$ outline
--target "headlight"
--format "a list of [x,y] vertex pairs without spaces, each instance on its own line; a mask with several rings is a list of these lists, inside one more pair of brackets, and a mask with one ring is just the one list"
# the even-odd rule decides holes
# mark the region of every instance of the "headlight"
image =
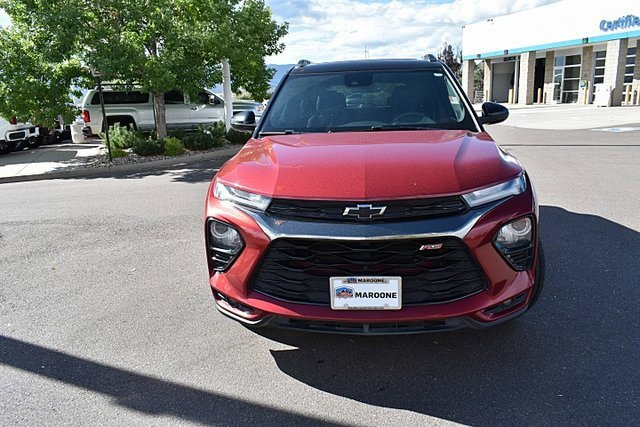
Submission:
[[494,240],[494,246],[500,251],[515,270],[522,271],[527,270],[531,267],[531,263],[533,256],[534,241],[533,224],[531,217],[524,217],[508,223],[499,230]]
[[526,180],[523,173],[515,179],[490,187],[465,194],[462,196],[470,207],[475,207],[511,196],[523,193],[526,189]]
[[214,196],[221,200],[226,200],[244,206],[263,211],[265,211],[271,202],[271,198],[237,189],[229,186],[224,185],[217,181],[214,188]]
[[211,218],[208,221],[207,226],[208,230],[207,243],[208,254],[211,268],[216,271],[224,271],[228,269],[244,247],[244,243],[238,231],[233,226]]

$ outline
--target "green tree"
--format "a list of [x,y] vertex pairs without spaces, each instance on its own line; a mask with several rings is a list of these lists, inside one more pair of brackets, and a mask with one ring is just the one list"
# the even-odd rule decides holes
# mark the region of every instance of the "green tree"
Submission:
[[[214,86],[222,80],[220,62],[229,58],[235,88],[242,87],[256,97],[264,96],[273,72],[265,66],[265,56],[281,52],[285,46],[278,41],[287,33],[287,24],[278,24],[272,18],[270,10],[261,0],[0,0],[0,5],[12,18],[13,28],[1,30],[0,41],[11,35],[30,49],[36,71],[41,70],[39,77],[58,95],[33,101],[47,106],[41,110],[62,110],[69,99],[70,83],[86,87],[92,83],[88,78],[88,69],[99,69],[105,81],[118,82],[130,87],[136,86],[153,93],[157,138],[167,137],[164,92],[176,89],[195,96],[202,88]],[[0,115],[15,115],[32,118],[36,116],[37,106],[18,104],[12,107],[14,101],[25,94],[9,88],[14,81],[4,78],[4,74],[14,74],[20,66],[15,59],[6,66],[7,73],[0,72],[0,98],[5,98],[6,107],[0,104]],[[58,70],[66,78],[54,78],[49,70]],[[58,94],[66,92],[66,99]]]
[[454,49],[452,45],[446,42],[444,42],[442,46],[438,51],[437,58],[442,61],[449,67],[456,77],[461,78],[462,72],[462,63],[461,50],[458,48]]

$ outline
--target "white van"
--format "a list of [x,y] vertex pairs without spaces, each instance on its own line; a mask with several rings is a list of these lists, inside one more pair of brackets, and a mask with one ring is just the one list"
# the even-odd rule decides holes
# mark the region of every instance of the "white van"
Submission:
[[[216,122],[224,120],[224,98],[204,89],[196,99],[192,99],[178,90],[165,93],[166,120],[168,129],[178,129],[193,130],[202,125],[211,125]],[[103,93],[107,123],[110,127],[116,123],[142,131],[151,131],[155,129],[153,98],[152,94],[136,90],[125,91],[115,86],[105,86]],[[87,92],[81,105],[83,125],[82,132],[85,137],[94,137],[104,130],[99,91],[94,89]],[[261,104],[254,101],[233,101],[233,113],[250,110],[258,115]],[[78,126],[72,126],[74,142],[81,142],[77,132]]]

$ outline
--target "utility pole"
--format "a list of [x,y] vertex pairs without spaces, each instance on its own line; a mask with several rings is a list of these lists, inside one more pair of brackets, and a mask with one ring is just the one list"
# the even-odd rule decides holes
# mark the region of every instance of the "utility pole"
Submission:
[[364,58],[367,59],[369,58],[369,52],[367,48],[367,45],[365,44],[364,54]]
[[228,59],[222,60],[223,80],[223,90],[225,113],[225,128],[227,132],[230,130],[230,121],[233,114],[233,96],[231,86],[230,65]]

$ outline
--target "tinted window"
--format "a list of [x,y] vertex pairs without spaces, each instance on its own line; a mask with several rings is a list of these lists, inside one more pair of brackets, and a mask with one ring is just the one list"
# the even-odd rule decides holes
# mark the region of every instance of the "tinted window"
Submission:
[[[149,94],[135,91],[131,92],[109,91],[104,91],[103,94],[105,104],[136,104],[147,103],[149,99]],[[93,96],[91,101],[91,105],[100,105],[100,95],[97,91]]]
[[471,116],[451,81],[443,72],[435,70],[402,70],[397,71],[338,72],[332,73],[292,75],[288,78],[272,103],[268,116],[264,118],[261,132],[324,132],[370,130],[378,128],[402,128],[413,127],[431,129],[465,129],[477,131]]
[[184,94],[179,91],[176,90],[165,93],[165,104],[184,104]]

